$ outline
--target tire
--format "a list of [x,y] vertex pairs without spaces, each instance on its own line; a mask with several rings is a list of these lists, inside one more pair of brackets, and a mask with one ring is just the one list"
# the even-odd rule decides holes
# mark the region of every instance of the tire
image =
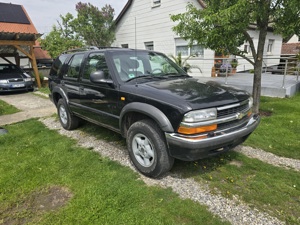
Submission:
[[172,167],[174,163],[174,157],[169,156],[165,139],[163,133],[156,123],[151,120],[147,119],[136,122],[130,126],[127,136],[127,146],[129,153],[130,158],[137,170],[146,176],[155,178],[160,176],[164,174],[169,171]]
[[67,130],[72,130],[78,127],[79,123],[79,118],[70,114],[69,110],[66,103],[63,99],[59,99],[57,106],[57,111],[59,119],[60,122],[62,127]]

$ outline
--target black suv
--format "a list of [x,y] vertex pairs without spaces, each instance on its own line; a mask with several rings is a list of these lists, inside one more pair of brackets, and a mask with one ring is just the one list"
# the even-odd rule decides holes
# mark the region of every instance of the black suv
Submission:
[[77,52],[68,52],[59,56],[53,64],[49,78],[50,98],[57,107],[59,119],[62,126],[68,130],[74,129],[78,126],[79,118],[103,126],[119,133],[127,139],[127,145],[130,157],[136,168],[145,175],[151,177],[157,177],[170,170],[175,158],[188,161],[192,161],[222,153],[244,142],[259,124],[259,116],[252,114],[252,99],[246,92],[212,82],[201,83],[187,74],[184,70],[163,54],[154,51],[142,50],[109,48],[105,49],[91,50]]

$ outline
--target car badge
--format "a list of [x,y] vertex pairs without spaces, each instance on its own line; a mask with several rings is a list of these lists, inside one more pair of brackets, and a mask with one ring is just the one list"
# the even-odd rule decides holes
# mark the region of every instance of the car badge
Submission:
[[245,116],[244,115],[243,113],[237,113],[236,116],[236,118],[240,120],[241,119]]

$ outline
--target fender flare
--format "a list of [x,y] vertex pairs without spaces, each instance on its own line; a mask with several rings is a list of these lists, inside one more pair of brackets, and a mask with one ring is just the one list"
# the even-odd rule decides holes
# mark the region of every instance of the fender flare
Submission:
[[66,101],[67,105],[69,104],[69,100],[67,96],[61,87],[55,86],[52,91],[52,96],[53,100],[54,104],[57,105],[58,101],[54,101],[57,100],[53,98],[54,97],[53,94],[56,93],[58,93],[61,97],[62,95],[62,98]]
[[169,120],[164,113],[157,108],[151,105],[145,103],[135,102],[134,103],[130,103],[125,106],[122,110],[120,115],[119,128],[120,126],[121,128],[124,117],[125,114],[129,112],[138,112],[146,115],[154,120],[164,132],[174,132],[173,126],[171,124]]

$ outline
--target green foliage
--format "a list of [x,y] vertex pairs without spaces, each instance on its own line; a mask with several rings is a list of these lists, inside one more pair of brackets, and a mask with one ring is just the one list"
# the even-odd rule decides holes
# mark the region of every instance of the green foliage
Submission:
[[110,5],[106,5],[100,10],[95,6],[89,3],[82,3],[80,2],[76,4],[77,17],[74,18],[72,14],[68,13],[64,16],[60,15],[61,21],[57,21],[58,25],[56,26],[54,25],[50,33],[40,40],[43,49],[47,50],[52,58],[55,58],[59,55],[64,51],[71,49],[83,47],[84,45],[93,46],[110,46],[115,39],[114,26],[113,20],[114,14],[114,9]]
[[83,3],[79,2],[76,6],[77,13],[78,13],[77,17],[74,21],[76,31],[79,35],[83,37],[87,45],[96,46],[110,46],[115,39],[114,26],[114,20],[113,22],[114,14],[114,9],[110,5],[106,5],[99,10],[97,7],[89,3]]
[[47,50],[51,57],[55,58],[60,55],[63,51],[65,51],[69,49],[81,47],[83,46],[83,41],[79,36],[79,35],[75,33],[74,29],[73,24],[74,17],[69,13],[64,16],[60,15],[61,21],[62,22],[58,21],[57,20],[58,26],[53,25],[52,30],[51,32],[42,39],[40,39],[40,42],[43,49]]
[[182,56],[181,52],[179,52],[177,56],[171,55],[170,56],[173,61],[180,67],[182,68],[186,68],[188,72],[191,72],[192,67],[193,68],[197,68],[202,74],[202,72],[201,68],[195,65],[192,65],[188,63],[188,60],[192,57],[194,56],[191,55],[183,59]]

